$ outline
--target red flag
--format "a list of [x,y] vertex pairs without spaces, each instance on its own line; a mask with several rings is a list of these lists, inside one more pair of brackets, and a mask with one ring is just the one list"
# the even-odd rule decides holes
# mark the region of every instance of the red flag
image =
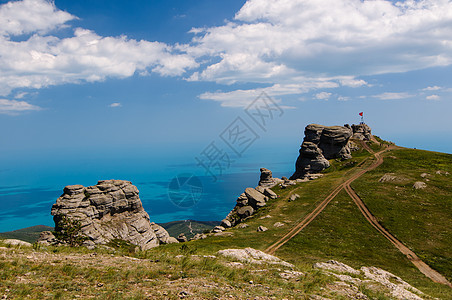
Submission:
[[363,116],[363,112],[360,112],[359,115],[362,116]]

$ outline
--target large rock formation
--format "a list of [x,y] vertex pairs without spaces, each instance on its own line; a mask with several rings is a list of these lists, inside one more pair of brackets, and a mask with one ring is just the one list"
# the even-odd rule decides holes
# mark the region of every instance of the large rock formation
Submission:
[[341,159],[347,159],[351,158],[351,154],[348,142],[353,133],[352,129],[348,126],[326,126],[315,124],[311,124],[305,127],[305,136],[299,152],[300,154],[296,162],[296,170],[290,179],[295,179],[304,177],[306,174],[319,172],[329,167],[328,159],[340,158]]
[[271,170],[265,168],[261,168],[260,171],[261,172],[260,179],[258,185],[264,187],[268,187],[270,188],[282,182],[282,180],[278,178],[273,178]]
[[56,231],[61,230],[63,215],[70,219],[75,219],[81,222],[81,233],[87,237],[86,245],[105,244],[114,239],[119,239],[124,240],[141,247],[142,250],[146,250],[164,243],[177,242],[174,238],[170,237],[167,231],[162,227],[154,223],[150,222],[149,216],[143,208],[138,189],[128,181],[118,180],[104,180],[98,182],[96,186],[85,187],[81,185],[73,185],[65,187],[63,195],[57,199],[56,203],[52,207],[51,213],[54,217]]
[[367,124],[363,123],[356,125],[353,124],[351,127],[353,132],[353,137],[354,139],[370,141],[372,137],[371,130],[371,129]]
[[225,228],[233,227],[252,215],[259,209],[265,205],[269,199],[275,199],[279,196],[268,187],[261,185],[262,179],[264,179],[263,181],[274,185],[283,181],[278,178],[272,178],[270,170],[263,168],[261,170],[261,180],[259,185],[255,188],[246,188],[244,192],[237,198],[236,205],[233,209],[222,222],[221,226]]

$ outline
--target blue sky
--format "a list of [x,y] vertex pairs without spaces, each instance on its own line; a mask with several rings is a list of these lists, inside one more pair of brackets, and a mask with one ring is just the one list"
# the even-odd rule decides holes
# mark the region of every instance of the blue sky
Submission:
[[358,113],[364,111],[366,121],[377,135],[402,145],[452,153],[452,65],[452,2],[443,0],[433,1],[284,0],[216,1],[202,0],[184,1],[128,1],[102,0],[66,1],[24,0],[20,1],[0,1],[0,118],[1,154],[3,158],[17,163],[29,160],[37,153],[50,156],[60,152],[104,155],[114,150],[153,149],[153,155],[171,156],[186,151],[199,152],[257,97],[264,91],[284,110],[284,114],[262,135],[260,147],[280,145],[284,147],[298,147],[305,126],[312,122],[330,125],[359,122]]

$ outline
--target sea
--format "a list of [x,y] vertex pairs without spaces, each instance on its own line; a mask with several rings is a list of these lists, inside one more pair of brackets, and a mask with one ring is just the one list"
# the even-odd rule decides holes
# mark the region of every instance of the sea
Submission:
[[138,187],[143,206],[150,216],[151,222],[162,223],[179,220],[221,221],[234,206],[237,198],[246,188],[257,186],[260,174],[260,168],[264,167],[272,170],[274,177],[290,176],[293,172],[299,143],[285,147],[278,146],[252,149],[245,153],[236,153],[222,149],[212,149],[207,145],[187,150],[183,148],[157,152],[151,148],[97,149],[78,151],[67,149],[33,151],[19,150],[12,153],[3,153],[0,162],[0,233],[38,225],[54,226],[50,211],[57,198],[62,195],[64,186],[78,184],[89,186],[97,184],[98,180],[115,179],[128,180]]

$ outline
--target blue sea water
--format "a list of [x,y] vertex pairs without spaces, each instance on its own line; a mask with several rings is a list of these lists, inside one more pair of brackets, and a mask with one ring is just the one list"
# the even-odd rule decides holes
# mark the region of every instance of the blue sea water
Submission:
[[[45,151],[33,153],[23,152],[10,153],[3,156],[0,168],[0,232],[14,230],[40,224],[54,226],[50,212],[51,206],[62,193],[66,185],[81,184],[85,186],[95,185],[99,179],[119,179],[128,180],[138,187],[144,208],[149,214],[152,221],[159,223],[185,219],[204,220],[222,220],[233,207],[238,196],[248,187],[254,187],[258,184],[261,166],[271,169],[275,177],[288,176],[292,174],[297,153],[296,143],[285,153],[281,149],[251,150],[241,157],[233,157],[228,168],[224,167],[222,174],[215,170],[216,180],[196,163],[195,157],[200,154],[198,150],[160,153],[156,153],[149,149],[134,150],[128,149],[115,149],[107,152],[94,150],[81,152],[66,150]],[[169,196],[169,183],[180,174],[191,174],[197,177],[202,186],[202,192],[192,205],[176,205]]]

